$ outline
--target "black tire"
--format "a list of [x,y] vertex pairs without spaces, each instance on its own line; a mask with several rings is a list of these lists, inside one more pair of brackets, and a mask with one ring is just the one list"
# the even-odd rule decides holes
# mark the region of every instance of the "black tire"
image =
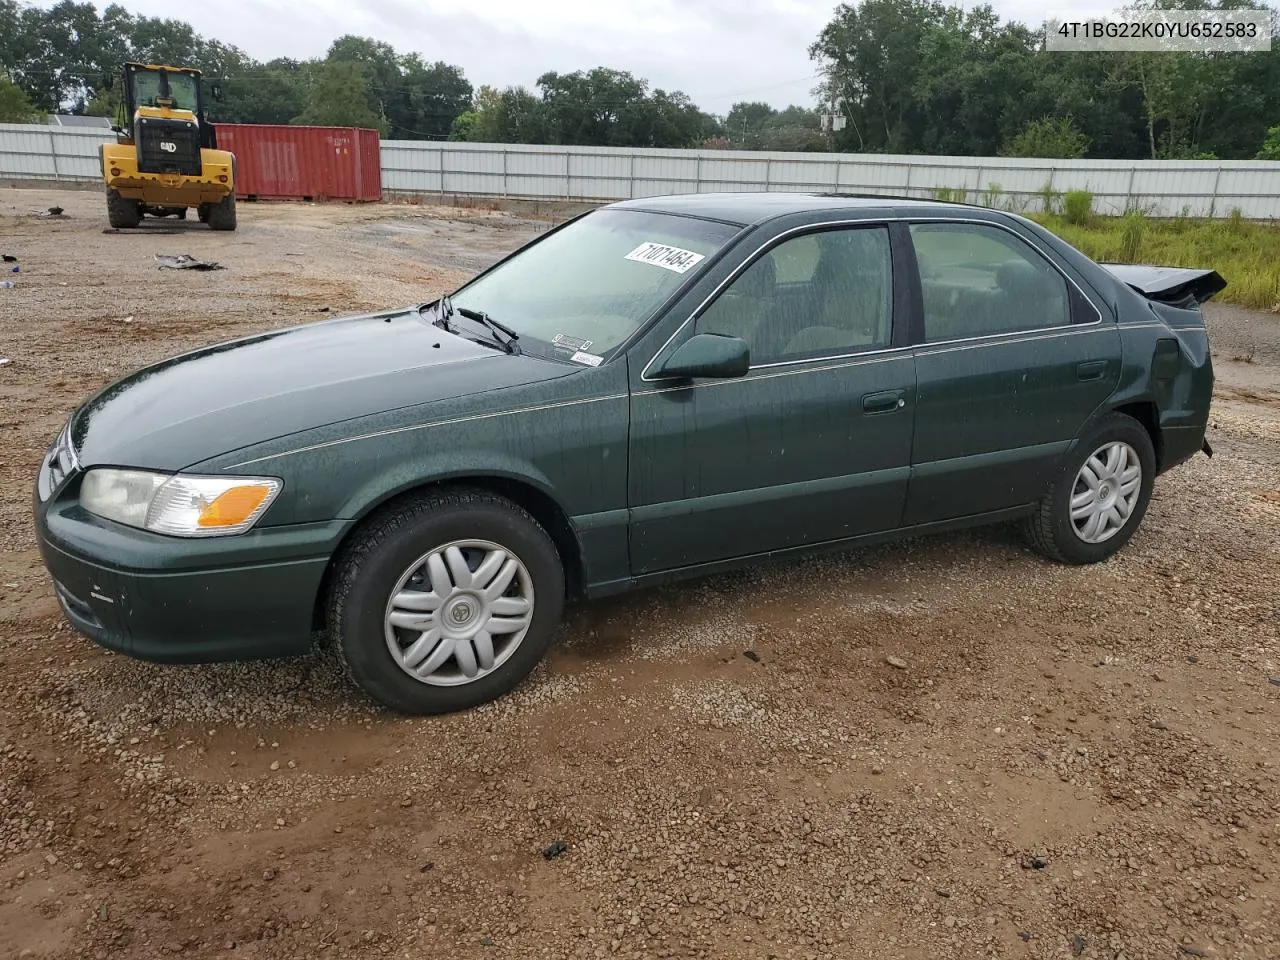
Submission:
[[[552,539],[530,514],[512,502],[484,491],[460,489],[423,495],[372,517],[338,555],[329,601],[328,631],[339,647],[350,676],[370,697],[393,710],[410,714],[436,714],[468,709],[507,693],[525,679],[543,657],[562,616],[565,598],[565,579],[561,559]],[[396,662],[388,648],[384,620],[392,589],[413,564],[434,549],[459,540],[485,540],[498,544],[524,564],[533,590],[533,610],[529,628],[506,660],[475,679],[455,686],[436,686],[413,678]]]
[[188,209],[184,207],[185,208],[179,208],[176,212],[176,217],[181,221],[185,221],[187,218]]
[[230,193],[220,202],[208,205],[206,221],[210,228],[214,230],[231,231],[236,230],[236,205],[234,193]]
[[[1135,419],[1121,413],[1109,413],[1087,431],[1063,465],[1057,478],[1035,512],[1025,523],[1024,532],[1033,548],[1044,556],[1062,563],[1080,565],[1102,562],[1112,556],[1126,544],[1140,525],[1149,504],[1156,474],[1156,461],[1152,440],[1144,426]],[[1103,447],[1116,441],[1125,443],[1136,453],[1142,473],[1136,501],[1128,517],[1114,534],[1100,542],[1088,542],[1077,533],[1070,516],[1070,503],[1078,476],[1087,461]]]
[[107,190],[107,207],[109,223],[112,228],[133,228],[138,226],[142,216],[140,202],[123,198],[116,190]]

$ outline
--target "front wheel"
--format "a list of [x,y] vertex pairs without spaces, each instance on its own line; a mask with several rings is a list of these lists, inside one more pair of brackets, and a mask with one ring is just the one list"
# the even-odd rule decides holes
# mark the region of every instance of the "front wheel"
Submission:
[[1050,558],[1070,565],[1102,562],[1119,551],[1136,531],[1145,514],[1152,492],[1156,470],[1154,447],[1146,429],[1135,419],[1120,413],[1109,413],[1084,435],[1032,517],[1026,522],[1026,533],[1034,549]]
[[370,696],[393,710],[415,714],[436,714],[466,709],[497,698],[518,685],[542,659],[562,615],[565,591],[564,571],[553,541],[533,517],[512,502],[482,491],[450,491],[423,496],[377,518],[339,556],[328,620],[353,680]]

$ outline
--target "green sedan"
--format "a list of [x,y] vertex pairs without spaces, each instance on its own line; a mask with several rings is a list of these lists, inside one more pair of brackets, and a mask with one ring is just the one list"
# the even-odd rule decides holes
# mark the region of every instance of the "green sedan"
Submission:
[[1214,377],[1200,304],[1226,286],[1216,271],[1098,265],[1028,219],[978,207],[887,198],[755,193],[665,197],[607,205],[556,227],[442,299],[405,309],[316,323],[225,342],[148,367],[106,388],[73,413],[40,466],[33,501],[41,551],[63,613],[77,630],[110,649],[157,662],[190,662],[302,654],[316,641],[337,643],[354,679],[374,698],[398,712],[433,713],[463,709],[498,697],[522,681],[543,657],[566,603],[784,556],[978,524],[1022,520],[1033,548],[1065,564],[1098,563],[1122,548],[1142,522],[1156,476],[1203,450]]

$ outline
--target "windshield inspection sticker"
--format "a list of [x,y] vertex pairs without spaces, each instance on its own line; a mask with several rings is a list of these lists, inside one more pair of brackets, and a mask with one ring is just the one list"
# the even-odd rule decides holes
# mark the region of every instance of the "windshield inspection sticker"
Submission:
[[561,333],[557,333],[551,340],[556,346],[577,351],[584,351],[590,347],[593,341],[578,338]]
[[603,357],[579,351],[574,353],[570,359],[573,361],[595,367],[600,365]]
[[702,254],[672,246],[651,242],[645,242],[626,255],[624,259],[655,265],[682,275],[706,257]]

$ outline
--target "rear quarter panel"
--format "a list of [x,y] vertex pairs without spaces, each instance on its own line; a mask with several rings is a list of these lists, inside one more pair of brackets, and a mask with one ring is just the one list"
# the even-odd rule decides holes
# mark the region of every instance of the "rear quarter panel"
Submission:
[[[1144,402],[1154,405],[1159,429],[1159,467],[1162,472],[1187,459],[1201,449],[1210,413],[1214,381],[1211,352],[1203,316],[1198,308],[1186,309],[1151,302],[1135,293],[1121,302],[1121,331],[1123,355],[1121,380],[1113,399],[1112,407]],[[1176,345],[1177,363],[1167,373],[1158,369],[1156,357],[1162,341]]]

